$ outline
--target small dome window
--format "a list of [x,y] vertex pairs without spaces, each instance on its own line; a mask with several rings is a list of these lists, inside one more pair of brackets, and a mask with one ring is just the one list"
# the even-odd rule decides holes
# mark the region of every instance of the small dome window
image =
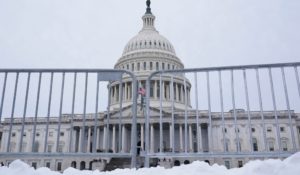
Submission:
[[154,41],[154,45],[156,46],[156,41]]
[[161,46],[161,43],[159,41],[159,46]]
[[151,40],[149,43],[150,47],[152,44]]

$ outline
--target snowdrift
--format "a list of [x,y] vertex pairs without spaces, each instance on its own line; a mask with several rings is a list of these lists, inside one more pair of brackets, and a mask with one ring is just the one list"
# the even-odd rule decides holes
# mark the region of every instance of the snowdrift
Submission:
[[227,169],[223,166],[217,165],[215,164],[211,166],[204,162],[196,161],[188,165],[183,165],[169,169],[165,169],[161,167],[151,168],[142,168],[137,170],[133,169],[118,169],[110,172],[88,171],[82,171],[72,168],[68,168],[62,173],[56,172],[44,167],[36,169],[36,170],[20,160],[16,160],[11,163],[8,168],[7,166],[0,167],[0,175],[172,175],[181,175],[185,174],[192,175],[300,175],[300,152],[299,152],[282,161],[276,159],[272,159],[261,161],[259,160],[251,161],[243,166],[245,167],[239,168]]

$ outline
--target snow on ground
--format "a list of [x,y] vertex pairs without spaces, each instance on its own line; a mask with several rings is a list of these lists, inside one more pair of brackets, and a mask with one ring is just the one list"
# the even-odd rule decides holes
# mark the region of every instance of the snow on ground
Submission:
[[47,168],[40,168],[36,169],[36,170],[20,160],[16,160],[9,165],[9,167],[6,166],[0,167],[0,175],[181,175],[185,174],[192,175],[300,175],[300,152],[297,153],[282,161],[277,159],[272,159],[261,161],[259,160],[251,161],[243,166],[245,167],[239,168],[227,169],[223,166],[215,164],[211,166],[204,162],[197,161],[192,163],[188,165],[183,165],[169,169],[165,169],[161,167],[151,168],[142,168],[137,170],[133,169],[118,169],[110,172],[88,171],[81,171],[73,168],[69,168],[65,170],[62,174],[57,172],[52,171]]

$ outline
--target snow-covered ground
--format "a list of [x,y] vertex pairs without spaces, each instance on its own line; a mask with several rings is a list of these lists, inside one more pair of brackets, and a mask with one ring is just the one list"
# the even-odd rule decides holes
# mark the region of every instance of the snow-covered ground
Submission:
[[278,160],[252,161],[246,164],[241,168],[226,169],[224,166],[220,166],[215,164],[211,166],[204,162],[197,161],[192,163],[192,164],[176,167],[169,169],[165,169],[161,167],[151,168],[144,168],[136,170],[134,169],[118,169],[114,171],[109,172],[89,171],[81,171],[73,168],[69,168],[65,170],[62,174],[57,172],[52,171],[47,168],[39,168],[36,170],[23,162],[19,160],[12,162],[7,168],[6,166],[0,167],[0,175],[65,175],[185,175],[183,174],[192,175],[300,175],[300,152],[299,152],[282,161]]

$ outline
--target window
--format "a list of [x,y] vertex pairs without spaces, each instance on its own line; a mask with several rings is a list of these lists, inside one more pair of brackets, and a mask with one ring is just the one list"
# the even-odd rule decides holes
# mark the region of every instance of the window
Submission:
[[288,139],[285,138],[281,139],[281,143],[282,151],[288,151],[288,147],[287,140]]
[[38,152],[39,150],[39,142],[37,141],[35,141],[33,148],[33,152]]
[[57,162],[57,166],[56,170],[59,171],[63,170],[62,169],[62,162]]
[[165,68],[165,64],[163,62],[162,64],[162,70],[166,69]]
[[229,150],[229,140],[226,140],[225,145],[225,151],[228,152]]
[[253,128],[251,129],[253,133],[255,132],[255,128]]
[[60,136],[64,136],[64,132],[60,132]]
[[46,165],[44,165],[48,168],[50,168],[51,164],[50,162],[46,162]]
[[59,152],[63,152],[63,149],[64,145],[62,143],[60,146],[59,144],[58,151]]
[[239,133],[240,131],[238,127],[235,131]]
[[268,141],[269,151],[274,151],[274,141],[273,140],[270,140]]
[[129,70],[129,64],[127,64],[127,70]]
[[271,127],[267,127],[267,132],[272,132],[272,128]]
[[230,169],[230,161],[226,160],[224,163],[226,168],[229,169]]
[[15,137],[16,135],[16,133],[14,131],[12,134],[12,137]]
[[27,143],[23,143],[22,146],[22,150],[20,151],[25,152],[26,152],[26,149]]
[[132,63],[132,71],[134,71],[134,63]]
[[48,144],[47,148],[47,152],[50,152],[48,153],[52,152],[53,145],[49,144]]
[[160,63],[156,62],[156,70],[159,70],[159,64]]
[[227,128],[224,128],[224,132],[227,133]]
[[253,150],[254,151],[258,151],[258,147],[257,140],[256,138],[252,138]]
[[280,132],[285,132],[285,127],[280,127]]
[[237,151],[241,151],[241,142],[239,141],[240,142],[236,142],[236,145]]
[[243,167],[243,161],[239,160],[238,162],[238,166],[239,168]]
[[40,135],[39,131],[38,133],[37,131],[36,136],[39,137]]
[[35,170],[37,167],[37,163],[36,162],[32,162],[32,166]]
[[170,64],[168,64],[167,67],[168,70],[170,70]]
[[140,71],[140,63],[137,63],[137,70]]
[[146,62],[144,62],[144,70],[146,70]]
[[173,71],[175,68],[175,66],[173,64],[172,67]]
[[23,137],[26,137],[26,132],[24,132],[23,135]]
[[153,64],[154,63],[150,62],[150,70],[154,69],[153,68]]
[[153,80],[152,82],[151,80],[150,87],[150,97],[154,97],[154,85],[155,85]]

